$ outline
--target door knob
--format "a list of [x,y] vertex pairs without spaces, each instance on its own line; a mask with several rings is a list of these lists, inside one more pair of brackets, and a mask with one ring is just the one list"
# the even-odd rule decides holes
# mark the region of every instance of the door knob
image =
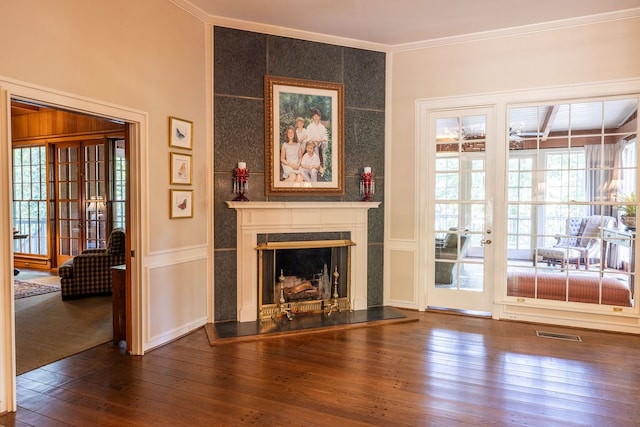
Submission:
[[492,243],[492,240],[488,239],[487,240],[483,239],[480,242],[481,246],[487,245]]

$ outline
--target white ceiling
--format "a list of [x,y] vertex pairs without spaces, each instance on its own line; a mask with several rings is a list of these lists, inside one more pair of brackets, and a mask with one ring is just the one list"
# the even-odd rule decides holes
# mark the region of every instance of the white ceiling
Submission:
[[459,36],[531,26],[547,23],[567,24],[577,19],[614,19],[626,10],[640,8],[640,0],[413,0],[172,0],[177,3],[187,4],[212,21],[233,22],[237,24],[248,23],[329,36],[389,46],[397,46]]

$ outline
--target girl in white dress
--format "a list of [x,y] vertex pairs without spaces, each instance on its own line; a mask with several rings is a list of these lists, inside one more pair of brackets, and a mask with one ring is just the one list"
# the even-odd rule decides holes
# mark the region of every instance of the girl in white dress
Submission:
[[282,145],[280,159],[283,171],[283,180],[294,182],[302,182],[303,178],[301,174],[301,166],[300,168],[302,153],[301,145],[298,141],[294,128],[289,126],[285,132],[285,141]]

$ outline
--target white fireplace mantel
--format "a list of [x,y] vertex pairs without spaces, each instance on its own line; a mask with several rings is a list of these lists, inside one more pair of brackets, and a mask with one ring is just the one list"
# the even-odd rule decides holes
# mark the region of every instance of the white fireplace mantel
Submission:
[[350,238],[355,244],[351,250],[351,297],[352,309],[367,309],[367,264],[368,242],[368,210],[379,206],[380,202],[242,202],[226,201],[228,207],[237,210],[237,316],[239,322],[255,321],[258,317],[258,265],[257,238],[258,234],[281,233],[350,232]]

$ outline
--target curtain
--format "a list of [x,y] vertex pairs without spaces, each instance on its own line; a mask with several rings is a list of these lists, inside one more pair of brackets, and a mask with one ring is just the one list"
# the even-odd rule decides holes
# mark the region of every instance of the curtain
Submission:
[[[623,143],[620,149],[620,143],[604,145],[585,145],[585,153],[587,170],[586,179],[586,186],[588,201],[603,202],[608,202],[614,200],[615,194],[618,190],[617,185],[618,181],[615,176],[618,167],[620,168],[622,148],[624,148],[624,141],[620,141]],[[595,204],[590,206],[590,215],[596,215],[615,216],[614,205],[599,205]]]
[[[585,151],[587,170],[587,180],[586,187],[589,201],[606,202],[615,201],[617,194],[621,193],[623,184],[625,180],[623,154],[627,141],[621,140],[615,144],[599,145],[585,145]],[[622,253],[618,245],[609,245],[607,266],[618,269],[622,268]],[[617,211],[614,204],[597,205],[593,204],[590,209],[591,215],[598,215],[611,216],[617,218]]]

